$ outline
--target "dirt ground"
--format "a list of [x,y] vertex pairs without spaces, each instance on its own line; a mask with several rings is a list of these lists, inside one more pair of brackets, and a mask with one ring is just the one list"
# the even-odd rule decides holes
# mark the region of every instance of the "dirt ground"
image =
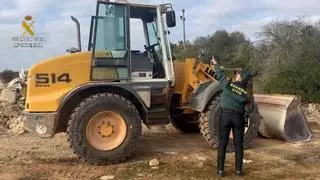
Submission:
[[[65,134],[59,134],[51,139],[41,139],[34,135],[30,134],[11,137],[0,137],[0,179],[92,179],[99,179],[103,176],[116,179],[218,179],[215,173],[216,161],[216,150],[210,148],[199,134],[184,135],[171,129],[162,131],[145,131],[138,149],[132,158],[126,162],[121,164],[109,166],[94,166],[84,163],[79,162],[78,158],[71,153]],[[245,152],[245,174],[244,179],[320,179],[320,124],[316,122],[309,123],[313,133],[313,138],[311,142],[292,144],[273,139],[256,138],[253,147]],[[236,179],[234,172],[234,154],[228,154],[226,164],[226,177],[223,179]],[[149,161],[153,159],[159,160],[160,164],[157,168],[150,168]]]

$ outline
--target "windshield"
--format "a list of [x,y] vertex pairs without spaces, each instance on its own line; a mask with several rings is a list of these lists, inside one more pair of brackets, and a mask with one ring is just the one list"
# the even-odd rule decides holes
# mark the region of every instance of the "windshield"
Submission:
[[103,4],[99,4],[99,10],[97,20],[96,40],[95,45],[95,58],[124,58],[127,50],[126,41],[126,30],[125,32],[126,22],[125,20],[126,16],[126,6],[117,5]]
[[156,21],[152,21],[154,22],[148,22],[147,25],[148,34],[149,42],[149,46],[155,45],[155,50],[157,53],[158,57],[160,57],[159,60],[162,60],[162,55],[161,44],[159,35]]

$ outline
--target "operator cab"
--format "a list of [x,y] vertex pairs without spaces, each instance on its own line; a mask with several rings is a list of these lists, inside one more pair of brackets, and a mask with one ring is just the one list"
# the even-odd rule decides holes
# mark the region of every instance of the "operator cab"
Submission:
[[[90,33],[90,38],[88,47],[92,54],[93,61],[92,62],[91,80],[96,81],[112,81],[117,82],[126,80],[139,81],[144,81],[161,80],[170,81],[174,77],[172,59],[168,37],[167,28],[176,26],[175,15],[170,4],[156,6],[152,5],[144,5],[104,2],[98,2],[96,16],[92,17]],[[143,49],[133,49],[131,45],[139,43],[131,40],[139,38],[144,40]],[[140,25],[143,32],[139,34],[143,37],[130,37],[136,35],[135,31],[137,27],[133,25]],[[131,22],[139,22],[134,24]]]

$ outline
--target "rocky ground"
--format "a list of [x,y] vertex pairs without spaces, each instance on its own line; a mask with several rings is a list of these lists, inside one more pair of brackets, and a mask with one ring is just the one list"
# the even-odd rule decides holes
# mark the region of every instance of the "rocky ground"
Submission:
[[24,133],[25,133],[23,122],[23,120],[25,117],[23,115],[23,111],[24,107],[22,101],[24,100],[20,100],[17,104],[7,105],[9,104],[3,103],[0,106],[0,135],[20,135]]
[[[80,163],[77,157],[70,151],[65,134],[59,134],[51,139],[41,139],[29,133],[18,136],[0,136],[0,179],[106,179],[202,179],[217,179],[215,172],[216,150],[210,148],[199,134],[181,134],[170,127],[166,128],[158,128],[150,130],[145,129],[142,139],[136,152],[132,158],[126,162],[121,164],[109,166],[94,166],[84,163]],[[315,104],[306,104],[301,107],[308,118],[309,125],[312,130],[313,136],[311,142],[293,144],[274,139],[256,138],[253,146],[249,149],[245,151],[245,175],[243,179],[320,179],[320,106]],[[236,179],[233,170],[234,166],[233,162],[234,154],[228,154],[226,164],[226,177],[221,179]]]

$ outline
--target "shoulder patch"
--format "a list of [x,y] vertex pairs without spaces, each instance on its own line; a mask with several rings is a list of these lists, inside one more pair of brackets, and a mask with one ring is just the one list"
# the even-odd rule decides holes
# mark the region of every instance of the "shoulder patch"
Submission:
[[247,95],[247,91],[244,89],[232,83],[230,85],[232,92],[233,92],[241,96],[246,95]]

